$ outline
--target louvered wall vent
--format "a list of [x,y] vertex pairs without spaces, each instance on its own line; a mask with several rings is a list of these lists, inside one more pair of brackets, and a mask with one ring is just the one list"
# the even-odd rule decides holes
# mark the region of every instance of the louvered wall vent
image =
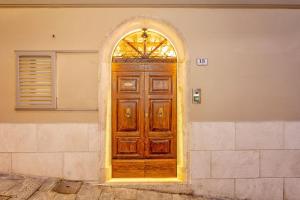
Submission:
[[55,52],[18,52],[17,55],[17,99],[16,108],[27,109],[56,109],[56,93],[55,60]]

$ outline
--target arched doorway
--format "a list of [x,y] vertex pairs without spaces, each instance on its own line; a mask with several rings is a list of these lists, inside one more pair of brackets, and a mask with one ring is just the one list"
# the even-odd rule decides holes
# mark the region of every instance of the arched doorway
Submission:
[[177,177],[177,58],[175,49],[169,40],[161,34],[153,30],[143,28],[132,32],[121,39],[114,49],[112,60],[112,89],[111,93],[112,105],[111,115],[112,127],[111,149],[112,155],[112,178],[170,178]]
[[[108,32],[106,37],[101,43],[99,53],[99,114],[99,140],[101,148],[99,152],[99,181],[103,183],[106,182],[110,183],[119,182],[169,182],[178,181],[187,183],[189,180],[189,139],[190,121],[188,115],[189,111],[190,93],[191,89],[188,83],[189,82],[190,64],[188,53],[182,34],[173,26],[164,20],[145,17],[133,17],[133,18],[126,20],[119,24],[110,32]],[[111,76],[112,70],[112,55],[117,44],[127,34],[135,30],[139,30],[144,27],[146,27],[150,30],[156,30],[170,40],[176,49],[177,57],[177,177],[174,179],[165,178],[143,179],[136,179],[132,178],[128,179],[124,179],[112,178],[112,154],[111,150],[112,138],[112,98],[111,100],[112,84]]]

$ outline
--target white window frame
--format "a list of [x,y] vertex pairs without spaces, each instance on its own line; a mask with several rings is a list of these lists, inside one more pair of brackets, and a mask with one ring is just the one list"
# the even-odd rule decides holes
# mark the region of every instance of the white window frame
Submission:
[[[56,63],[56,52],[54,51],[16,51],[16,102],[16,110],[22,109],[37,110],[56,110],[57,108],[57,84]],[[39,103],[28,105],[23,105],[20,101],[20,87],[19,66],[19,58],[22,56],[47,56],[51,57],[51,69],[52,73],[51,78],[52,79],[51,94],[52,104],[39,104]]]

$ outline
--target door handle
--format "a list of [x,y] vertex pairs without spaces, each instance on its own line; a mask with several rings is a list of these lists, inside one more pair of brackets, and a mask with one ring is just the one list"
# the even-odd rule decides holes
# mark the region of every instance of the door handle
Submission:
[[158,116],[159,118],[163,118],[163,116],[164,112],[162,107],[160,107],[158,111]]
[[130,108],[126,108],[125,114],[126,118],[130,118],[131,116],[131,109]]

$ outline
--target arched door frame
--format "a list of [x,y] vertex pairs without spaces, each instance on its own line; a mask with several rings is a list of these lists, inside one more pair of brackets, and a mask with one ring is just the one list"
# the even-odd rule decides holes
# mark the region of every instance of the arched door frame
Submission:
[[189,180],[189,154],[188,135],[190,127],[190,122],[188,117],[189,107],[189,96],[190,90],[188,82],[189,66],[189,61],[183,39],[177,30],[169,24],[164,21],[156,19],[143,17],[137,17],[124,22],[107,35],[101,45],[99,53],[99,96],[99,122],[100,146],[101,150],[99,152],[99,181],[104,182],[111,181],[111,76],[112,54],[115,47],[122,38],[130,32],[143,28],[146,28],[154,30],[165,36],[172,43],[176,50],[177,56],[177,127],[177,179],[186,182]]

